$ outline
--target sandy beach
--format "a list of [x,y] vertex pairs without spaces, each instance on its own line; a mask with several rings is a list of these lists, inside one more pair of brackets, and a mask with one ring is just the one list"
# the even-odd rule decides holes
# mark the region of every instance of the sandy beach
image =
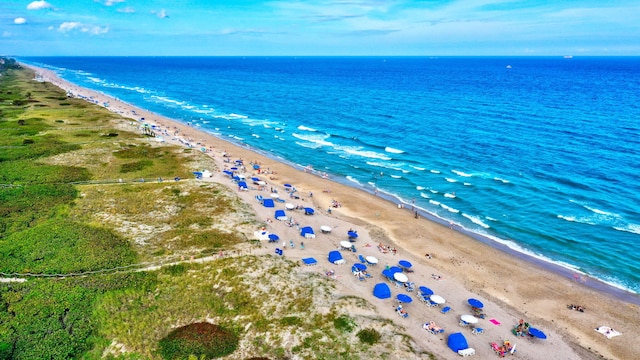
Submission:
[[[618,296],[602,291],[603,286],[589,286],[591,279],[574,278],[571,273],[552,272],[544,266],[492,247],[445,225],[414,215],[413,211],[375,195],[338,183],[310,169],[297,169],[244,147],[238,146],[181,123],[62,80],[49,70],[32,67],[43,81],[51,82],[71,94],[108,108],[115,113],[131,119],[129,127],[142,129],[143,124],[152,125],[157,137],[161,137],[165,143],[202,149],[216,160],[217,169],[202,169],[212,171],[212,176],[201,180],[223,183],[238,192],[238,196],[253,207],[258,218],[264,220],[265,231],[278,234],[282,240],[276,244],[263,241],[262,254],[273,254],[276,248],[283,249],[284,256],[293,260],[312,257],[318,260],[318,266],[300,267],[299,271],[324,272],[333,269],[339,295],[355,295],[366,299],[376,306],[377,313],[404,327],[415,342],[416,349],[429,351],[444,359],[454,359],[460,356],[447,348],[447,335],[461,331],[479,359],[498,357],[490,347],[491,342],[502,343],[505,339],[517,345],[516,357],[523,359],[640,359],[640,346],[635,340],[633,330],[640,325],[638,299],[635,295]],[[417,286],[426,286],[446,299],[446,304],[430,308],[417,300],[417,291],[409,292],[390,284],[380,273],[387,265],[395,267],[402,258],[414,264],[408,279]],[[285,203],[315,208],[315,215],[305,215],[303,210],[286,211],[301,226],[311,226],[316,232],[315,238],[306,239],[300,236],[298,228],[274,219],[274,208],[266,208],[255,199],[257,195],[267,198],[281,198],[285,202],[276,202],[276,209],[284,209]],[[484,303],[485,317],[475,325],[485,332],[475,336],[468,327],[459,326],[460,315],[471,313],[468,298],[476,298]],[[267,183],[262,187],[249,181],[250,191],[241,191],[223,171],[241,159],[246,169],[242,174],[249,178],[255,175]],[[356,252],[341,250],[347,264],[335,265],[328,263],[327,252],[341,248],[340,242],[346,240],[349,228],[357,231]],[[358,255],[378,257],[378,266],[368,268],[372,278],[362,282],[351,274],[351,265],[358,260]],[[547,334],[547,340],[514,336],[511,331],[521,318]],[[410,317],[404,318],[397,316],[395,295],[399,293],[409,294],[415,301],[404,306]],[[394,297],[384,300],[376,299],[372,293],[373,285],[382,282],[389,283]],[[433,335],[423,329],[422,324],[433,321],[445,329],[445,334]],[[594,329],[608,325],[622,334],[609,339]],[[291,184],[297,189],[293,199],[283,185]],[[586,307],[584,312],[568,309],[568,303]],[[321,233],[320,226],[331,226],[331,233]],[[443,315],[440,310],[447,305],[453,310]],[[378,244],[386,246],[390,251],[381,252]],[[259,173],[251,164],[260,165]],[[162,144],[156,139],[149,139],[155,144]]]

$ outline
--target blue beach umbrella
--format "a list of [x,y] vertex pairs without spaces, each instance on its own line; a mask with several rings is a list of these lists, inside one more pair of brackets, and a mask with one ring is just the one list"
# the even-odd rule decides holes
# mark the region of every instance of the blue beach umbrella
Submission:
[[293,186],[292,185],[287,183],[285,183],[284,186],[285,187],[289,188]]
[[402,272],[402,269],[396,266],[393,266],[389,268],[390,272],[393,274],[400,272]]
[[546,339],[547,337],[545,333],[540,330],[536,328],[531,327],[530,329],[529,327],[529,335],[533,336],[540,339]]
[[382,275],[390,279],[393,279],[393,273],[388,269],[386,269],[382,271]]
[[380,283],[376,284],[373,290],[373,295],[378,298],[381,299],[386,299],[391,297],[391,293],[390,289],[387,284],[383,283]]
[[268,237],[271,240],[279,240],[279,236],[275,234],[269,234]]
[[474,298],[469,298],[468,301],[469,305],[475,308],[481,309],[484,306],[482,302],[481,301]]
[[412,301],[412,299],[409,295],[401,293],[396,296],[396,298],[397,300],[403,303],[411,303]]
[[406,268],[410,268],[412,267],[412,263],[406,260],[400,260],[399,263],[400,266]]
[[419,288],[420,292],[424,295],[433,295],[434,293],[431,289],[425,286],[420,286]]
[[356,263],[352,266],[352,270],[354,269],[359,271],[363,271],[367,269],[367,266],[364,264],[360,263]]

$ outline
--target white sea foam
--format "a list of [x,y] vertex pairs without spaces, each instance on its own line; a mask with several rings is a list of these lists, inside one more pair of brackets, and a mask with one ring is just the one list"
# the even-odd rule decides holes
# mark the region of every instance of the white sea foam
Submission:
[[232,118],[235,118],[244,119],[249,117],[244,115],[232,113],[228,115],[228,116]]
[[334,146],[334,144],[326,140],[330,136],[326,134],[304,134],[292,133],[292,136],[301,140],[317,144],[321,146],[330,146],[330,147]]
[[456,209],[441,203],[440,206],[445,209],[453,213],[458,213],[461,211],[457,209]]
[[464,182],[463,185],[466,186],[471,186],[472,184],[468,182]]
[[349,175],[347,177],[346,175],[346,179],[361,186],[363,185],[356,179]]
[[597,214],[606,216],[607,217],[614,217],[618,218],[621,217],[620,215],[615,213],[609,212],[595,208],[587,206],[588,205],[583,205],[584,208],[589,210]]
[[391,158],[383,154],[378,153],[373,151],[363,150],[362,151],[362,147],[342,146],[335,146],[336,149],[341,150],[349,154],[367,158],[371,158],[385,160],[391,160]]
[[465,177],[471,177],[474,175],[472,174],[464,173],[464,172],[456,170],[452,170],[450,171],[460,176]]
[[450,178],[446,177],[445,176],[445,180],[448,182],[454,183],[458,181],[455,179]]
[[466,213],[462,213],[462,216],[468,219],[477,225],[478,225],[486,229],[491,227],[488,224],[484,223],[480,217],[473,215],[468,214]]
[[430,192],[434,194],[436,194],[440,192],[438,191],[433,189],[429,189]]
[[366,164],[373,166],[389,169],[402,171],[401,165],[402,166],[405,164],[403,163],[381,162],[379,161],[366,161]]
[[441,172],[437,170],[430,170],[430,172],[436,174],[440,174]]
[[261,137],[257,134],[252,134],[252,136],[256,138],[260,138]]
[[322,145],[316,143],[312,143],[296,142],[294,143],[296,144],[303,147],[313,149],[317,149],[321,147]]
[[426,189],[422,186],[416,186],[416,190],[420,191]]
[[159,100],[166,103],[178,105],[185,105],[186,103],[187,102],[172,99],[164,96],[152,95],[151,98],[158,100]]
[[597,221],[591,217],[586,217],[584,216],[580,217],[569,215],[557,215],[557,217],[563,220],[570,222],[575,222],[590,225],[597,225]]
[[503,183],[510,183],[510,181],[508,180],[497,177],[494,177],[495,182],[496,181],[499,181]]
[[496,222],[497,220],[497,219],[490,217],[486,216],[485,218],[488,220]]
[[386,147],[385,150],[387,152],[397,154],[401,154],[405,152],[402,150],[397,149],[389,147]]
[[429,203],[436,205],[439,205],[437,206],[441,205],[441,203],[435,200],[429,200]]
[[612,227],[616,230],[633,233],[638,234],[640,234],[640,225],[636,224],[629,223],[624,227],[616,226]]
[[419,171],[424,171],[425,169],[424,167],[420,167],[411,165],[411,167]]
[[423,192],[421,192],[420,195],[423,199],[424,198],[429,199],[430,197],[431,196]]
[[448,198],[456,198],[456,195],[454,194],[449,193],[445,193],[444,196]]
[[95,83],[101,84],[106,83],[106,81],[102,79],[96,77],[88,76],[87,79],[88,79]]
[[397,179],[403,178],[401,177],[403,176],[396,175],[390,175],[390,177]]
[[296,128],[302,131],[316,132],[317,130],[313,128],[304,126],[302,125],[301,125]]

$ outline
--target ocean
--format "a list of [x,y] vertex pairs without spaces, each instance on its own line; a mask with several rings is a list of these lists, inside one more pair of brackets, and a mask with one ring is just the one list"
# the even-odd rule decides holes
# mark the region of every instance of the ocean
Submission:
[[310,166],[333,179],[413,207],[465,232],[476,234],[493,244],[566,269],[572,273],[589,275],[626,292],[640,293],[640,77],[640,57],[284,57],[30,57],[19,61],[53,70],[64,79],[199,128],[234,143],[248,146],[298,167]]

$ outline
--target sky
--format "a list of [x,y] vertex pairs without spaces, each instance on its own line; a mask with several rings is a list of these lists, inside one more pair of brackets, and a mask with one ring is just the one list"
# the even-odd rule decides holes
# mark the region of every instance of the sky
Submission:
[[618,56],[640,56],[640,0],[326,0],[275,0],[271,1],[245,0],[46,0],[34,1],[0,0],[0,54],[12,56],[382,56]]

